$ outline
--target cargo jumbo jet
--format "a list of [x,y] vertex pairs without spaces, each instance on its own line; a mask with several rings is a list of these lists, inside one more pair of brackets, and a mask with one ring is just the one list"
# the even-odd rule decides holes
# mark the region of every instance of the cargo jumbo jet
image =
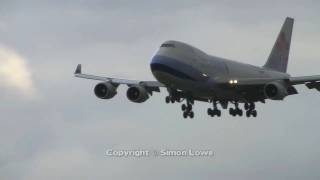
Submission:
[[223,109],[227,109],[229,104],[233,104],[234,108],[229,108],[229,113],[233,116],[241,116],[244,114],[242,109],[240,109],[239,104],[244,104],[245,113],[248,118],[251,116],[256,117],[255,103],[260,102],[265,103],[266,99],[275,100],[282,100],[289,95],[293,95],[298,93],[294,85],[304,84],[310,89],[316,89],[320,92],[320,75],[295,77],[290,76],[287,72],[287,67],[294,19],[288,17],[285,21],[265,65],[261,67],[251,65],[209,55],[202,51],[185,43],[176,41],[167,41],[163,43],[157,52],[152,58],[150,66],[154,77],[159,81],[145,81],[121,79],[84,74],[81,71],[81,64],[78,65],[75,72],[75,77],[97,80],[102,82],[95,86],[94,92],[97,97],[103,99],[109,99],[114,97],[117,93],[117,89],[120,84],[124,84],[128,86],[126,94],[129,100],[136,103],[146,102],[153,92],[160,92],[160,88],[166,88],[169,95],[165,97],[166,103],[185,102],[181,107],[184,119],[188,117],[193,118],[194,114],[192,107],[195,101],[202,101],[211,103],[213,108],[208,108],[207,113],[211,116],[221,116],[221,112],[218,107],[219,103]]

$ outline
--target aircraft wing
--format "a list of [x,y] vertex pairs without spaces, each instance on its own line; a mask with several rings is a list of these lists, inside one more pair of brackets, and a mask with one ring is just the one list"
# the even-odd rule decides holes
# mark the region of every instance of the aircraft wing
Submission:
[[99,76],[87,74],[83,74],[82,71],[82,67],[79,63],[74,73],[75,77],[87,79],[97,80],[100,81],[109,82],[115,84],[124,84],[129,86],[136,85],[141,85],[145,87],[150,89],[150,90],[159,92],[160,91],[159,89],[160,87],[164,87],[166,86],[157,81],[146,81],[132,80],[115,78]]
[[290,83],[293,85],[305,84],[309,89],[318,89],[316,90],[320,91],[320,75],[316,75],[312,76],[308,76],[292,77],[290,79]]
[[308,76],[292,77],[291,76],[290,81],[292,85],[303,84],[310,82],[316,82],[320,81],[320,75],[316,75],[314,76]]

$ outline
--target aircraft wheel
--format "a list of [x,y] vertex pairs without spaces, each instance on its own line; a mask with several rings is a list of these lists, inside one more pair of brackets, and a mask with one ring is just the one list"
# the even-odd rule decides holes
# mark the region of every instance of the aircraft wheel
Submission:
[[211,116],[214,117],[218,114],[217,113],[215,109],[214,109],[212,110],[211,111]]
[[254,110],[252,112],[253,117],[257,117],[257,112],[258,111]]
[[229,108],[229,114],[233,114],[233,108]]
[[243,115],[243,111],[240,109],[238,109],[238,115],[241,116]]
[[188,116],[187,112],[183,112],[183,117],[186,119]]
[[229,110],[229,114],[233,116],[237,115],[235,113],[235,109],[231,108]]
[[246,111],[246,117],[248,117],[248,119],[251,115],[251,111]]
[[175,99],[174,99],[171,97],[170,99],[171,103],[175,103]]
[[192,110],[189,114],[190,119],[191,118],[194,118],[194,112]]
[[165,101],[167,104],[170,102],[170,97],[168,96],[166,96]]
[[189,104],[187,106],[187,111],[191,111],[192,110],[192,106],[193,105]]
[[212,114],[212,109],[210,108],[207,109],[207,114],[211,116]]
[[187,108],[188,107],[184,104],[183,103],[181,107],[182,111],[185,111]]
[[245,103],[244,108],[246,110],[248,110],[250,108],[248,103]]
[[250,105],[250,109],[254,110],[255,108],[255,103],[251,103]]
[[216,113],[219,118],[221,115],[221,111],[219,110],[217,110],[217,113]]
[[212,113],[214,116],[218,116],[218,110],[217,109],[213,109]]

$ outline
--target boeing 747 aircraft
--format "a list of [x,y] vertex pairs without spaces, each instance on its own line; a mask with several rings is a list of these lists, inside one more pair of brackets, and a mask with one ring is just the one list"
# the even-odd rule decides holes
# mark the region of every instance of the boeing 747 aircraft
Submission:
[[78,65],[75,72],[75,77],[97,80],[102,82],[95,86],[94,92],[97,97],[103,99],[109,99],[114,97],[117,93],[117,89],[120,84],[124,84],[128,86],[126,94],[129,100],[136,103],[142,103],[149,99],[153,92],[160,92],[160,88],[166,88],[169,95],[165,98],[166,103],[185,102],[181,107],[184,119],[188,117],[193,118],[194,114],[192,107],[195,101],[202,101],[211,103],[213,108],[208,108],[207,113],[211,116],[221,116],[221,111],[218,107],[219,103],[223,109],[227,109],[229,104],[233,104],[234,108],[229,108],[229,113],[233,116],[241,116],[244,114],[242,109],[240,109],[239,104],[244,104],[246,117],[256,117],[255,103],[260,102],[265,103],[266,99],[273,100],[282,100],[289,95],[299,94],[293,85],[305,84],[309,89],[315,89],[320,91],[320,75],[311,76],[293,77],[287,73],[287,67],[294,19],[288,17],[285,21],[269,56],[264,66],[260,67],[242,63],[210,55],[192,46],[185,43],[171,40],[163,43],[157,52],[152,58],[150,66],[154,77],[159,81],[145,81],[121,79],[84,74],[81,71],[81,64]]

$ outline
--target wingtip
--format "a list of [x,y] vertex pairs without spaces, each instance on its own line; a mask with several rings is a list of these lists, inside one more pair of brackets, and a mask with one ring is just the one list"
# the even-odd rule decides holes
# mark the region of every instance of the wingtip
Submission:
[[290,21],[294,21],[294,18],[292,17],[288,17],[290,16],[286,17],[286,20]]
[[78,64],[76,69],[74,73],[75,74],[81,74],[81,70],[82,72],[81,68],[82,70],[81,65],[81,64]]

